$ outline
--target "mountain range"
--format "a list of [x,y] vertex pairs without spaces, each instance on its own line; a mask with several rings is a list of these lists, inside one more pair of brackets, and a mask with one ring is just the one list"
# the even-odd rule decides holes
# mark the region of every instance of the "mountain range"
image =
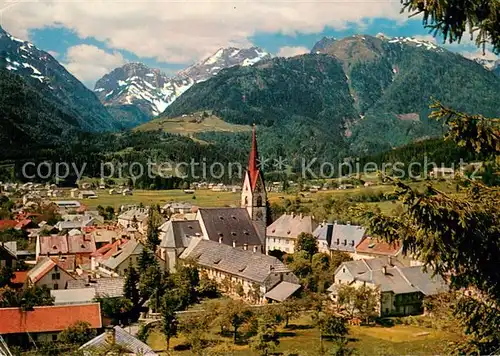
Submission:
[[230,48],[221,48],[216,53],[204,60],[189,67],[170,78],[159,70],[150,68],[140,63],[128,63],[104,76],[96,82],[94,91],[101,101],[108,109],[112,115],[125,125],[131,127],[143,122],[148,121],[153,117],[160,114],[183,93],[196,83],[204,81],[214,76],[223,69],[238,65],[247,66],[254,64],[261,60],[270,58],[270,54],[256,47],[246,49]]
[[[270,54],[256,47],[247,49],[225,48],[171,77],[140,63],[130,63],[114,70],[96,82],[94,91],[89,90],[48,53],[28,42],[15,38],[0,28],[0,88],[4,94],[0,99],[0,138],[26,153],[28,148],[71,142],[76,132],[114,131],[139,125],[159,116],[149,127],[161,128],[164,121],[181,122],[196,129],[189,136],[204,144],[213,143],[228,150],[239,147],[248,134],[241,127],[233,132],[224,128],[215,133],[210,128],[224,120],[226,126],[258,124],[261,149],[266,156],[301,156],[335,158],[380,152],[414,141],[442,134],[441,125],[428,121],[429,105],[433,98],[462,111],[493,116],[500,116],[497,100],[500,95],[499,63],[470,60],[427,41],[407,37],[389,38],[381,34],[376,36],[356,35],[341,39],[323,38],[314,45],[309,54],[287,58],[272,58]],[[204,118],[211,120],[211,125],[203,125]]]
[[[428,120],[429,104],[436,99],[461,111],[494,116],[500,115],[497,101],[500,94],[500,78],[477,63],[424,40],[405,37],[393,38],[357,35],[341,39],[323,39],[314,46],[311,54],[288,58],[276,58],[247,67],[235,67],[222,71],[215,77],[192,87],[166,109],[161,120],[207,110],[226,122],[249,125],[255,122],[263,127],[263,144],[271,155],[283,152],[290,156],[308,153],[330,157],[366,154],[387,150],[406,143],[442,134],[439,124]],[[203,139],[216,142],[222,134],[204,135]]]

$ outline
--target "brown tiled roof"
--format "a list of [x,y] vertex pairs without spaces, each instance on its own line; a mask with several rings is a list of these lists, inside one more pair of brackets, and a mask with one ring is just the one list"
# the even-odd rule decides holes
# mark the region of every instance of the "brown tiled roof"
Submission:
[[60,256],[62,257],[56,256],[52,256],[50,257],[58,266],[67,271],[74,271],[76,266],[76,259],[74,255],[69,255],[65,256]]
[[61,253],[66,255],[69,251],[66,236],[54,235],[48,236],[42,236],[39,238],[40,244],[40,254],[43,255],[52,254],[52,255]]
[[85,235],[76,235],[67,237],[68,243],[68,247],[69,253],[75,254],[92,253],[96,251],[95,240],[91,234],[87,234]]
[[79,321],[89,322],[91,328],[97,329],[102,327],[100,308],[99,303],[91,303],[93,304],[53,306],[44,306],[36,307],[31,311],[23,311],[19,308],[0,308],[0,320],[5,321],[0,323],[0,334],[30,333],[51,332],[59,332]]
[[73,278],[66,270],[50,258],[45,256],[38,259],[37,263],[32,269],[28,271],[27,276],[33,284],[35,283],[45,276],[49,272],[57,265],[58,265],[60,270],[64,273],[68,274],[72,278]]
[[262,243],[252,221],[245,208],[200,208],[198,211],[207,231],[208,238],[213,241],[219,242],[219,238],[222,238],[222,243],[232,246],[234,241],[237,246],[243,246],[246,244],[250,246],[262,245]]
[[27,278],[28,271],[18,271],[14,272],[14,275],[11,281],[12,283],[17,284],[24,284]]
[[385,255],[389,255],[394,256],[398,254],[402,246],[398,242],[391,244],[388,243],[373,237],[368,237],[362,241],[358,244],[356,248],[356,252],[361,253],[372,254]]
[[4,230],[8,229],[15,228],[18,223],[17,221],[13,220],[0,220],[0,230]]

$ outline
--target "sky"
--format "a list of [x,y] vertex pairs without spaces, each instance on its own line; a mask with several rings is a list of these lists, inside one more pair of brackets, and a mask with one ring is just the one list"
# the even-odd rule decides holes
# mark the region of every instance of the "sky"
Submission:
[[[170,75],[212,54],[222,47],[240,47],[259,46],[272,54],[287,57],[309,52],[315,42],[326,36],[340,38],[356,34],[375,35],[382,32],[387,36],[413,36],[442,44],[442,38],[435,38],[423,27],[420,17],[409,18],[407,13],[401,14],[399,0],[232,0],[211,1],[207,0],[52,0],[0,0],[0,26],[18,38],[31,41],[39,48],[49,52],[74,75],[90,88],[94,87],[95,81],[115,68],[129,62],[142,62],[147,65],[161,70]],[[460,44],[444,45],[448,49],[463,53],[467,56],[480,56],[481,52],[467,36]],[[486,58],[495,58],[494,54],[487,50]]]

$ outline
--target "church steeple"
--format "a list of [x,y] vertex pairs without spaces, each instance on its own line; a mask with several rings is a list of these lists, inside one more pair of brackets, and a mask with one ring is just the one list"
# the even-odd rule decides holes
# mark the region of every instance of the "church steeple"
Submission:
[[254,124],[252,131],[252,137],[250,154],[249,155],[248,168],[245,174],[241,198],[241,207],[247,209],[249,215],[256,225],[263,243],[265,247],[266,219],[267,221],[266,206],[267,196],[262,172],[258,166],[258,153],[256,135],[256,128]]
[[248,172],[250,176],[250,184],[251,182],[252,192],[255,188],[257,179],[258,179],[259,173],[258,162],[257,164],[258,158],[258,154],[256,136],[256,128],[255,124],[253,125],[252,136],[251,150],[250,152],[248,166]]

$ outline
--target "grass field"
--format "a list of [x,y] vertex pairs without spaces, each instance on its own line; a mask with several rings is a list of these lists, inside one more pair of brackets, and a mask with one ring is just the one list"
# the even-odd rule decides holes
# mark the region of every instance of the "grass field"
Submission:
[[[447,332],[411,326],[397,325],[392,327],[350,327],[349,332],[349,347],[355,348],[360,355],[428,355],[445,354],[448,343],[457,340],[458,336]],[[310,317],[304,316],[292,322],[289,329],[280,329],[280,343],[275,352],[282,353],[286,352],[297,354],[301,356],[309,356],[318,355],[319,343],[319,332],[310,325],[311,321]],[[228,355],[257,356],[246,344],[238,345],[233,345],[231,338],[218,336],[213,329],[211,334],[206,336],[213,346],[205,350],[209,356],[209,351],[216,352],[223,352]],[[183,356],[194,355],[188,349],[185,339],[182,334],[171,340],[171,350],[168,354],[165,349],[166,345],[164,337],[160,332],[154,332],[149,337],[148,344],[162,355],[174,355]],[[324,346],[327,350],[334,345],[331,341],[324,341]]]
[[[99,205],[106,206],[110,205],[117,209],[120,205],[133,204],[142,204],[146,205],[157,204],[161,205],[171,201],[182,201],[189,202],[196,206],[205,207],[239,206],[240,202],[240,193],[226,192],[214,192],[210,190],[198,190],[193,194],[187,194],[182,190],[135,190],[132,196],[110,195],[107,189],[103,190],[95,190],[99,197],[96,199],[88,199],[79,201],[93,209]],[[336,197],[341,198],[353,194],[365,193],[382,191],[386,193],[393,191],[394,187],[390,185],[379,185],[381,186],[353,188],[349,190],[336,190],[320,191],[316,193],[303,192],[291,194],[270,192],[268,196],[270,203],[274,202],[279,203],[287,199],[293,200],[298,196],[304,205],[310,204],[322,198],[331,197]],[[383,213],[390,213],[400,202],[386,201],[382,202],[366,203],[369,205],[378,205]],[[435,187],[446,192],[452,192],[453,188],[449,183],[443,182],[435,182]],[[423,188],[425,183],[411,183],[413,187]],[[71,199],[67,197],[63,198],[58,198],[55,200]]]
[[191,138],[195,133],[206,132],[243,132],[252,130],[250,126],[231,124],[224,121],[216,116],[212,115],[205,118],[202,117],[202,113],[194,113],[184,117],[170,118],[171,119],[162,118],[153,120],[134,129],[140,131],[151,131],[162,130],[166,132],[190,136]]

